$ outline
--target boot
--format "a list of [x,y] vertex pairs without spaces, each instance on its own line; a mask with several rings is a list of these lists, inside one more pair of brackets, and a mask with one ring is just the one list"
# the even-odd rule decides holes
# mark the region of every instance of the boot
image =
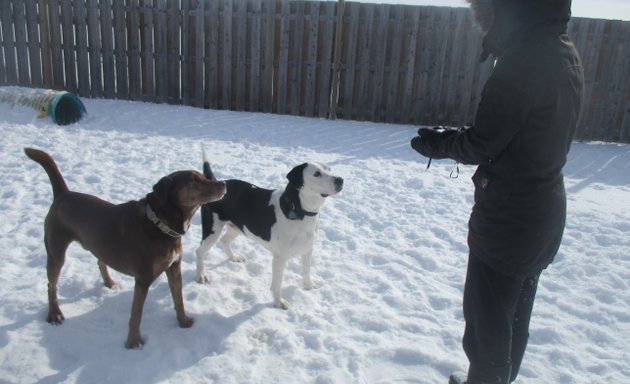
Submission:
[[459,372],[451,374],[449,378],[449,384],[509,384],[511,368],[509,364],[504,366],[496,367],[487,367],[482,368],[472,363],[468,372],[468,376]]
[[502,366],[495,366],[472,364],[469,367],[467,378],[464,384],[508,384],[510,381],[511,365],[507,364]]
[[449,384],[466,384],[466,378],[465,374],[458,372],[450,375],[449,380]]

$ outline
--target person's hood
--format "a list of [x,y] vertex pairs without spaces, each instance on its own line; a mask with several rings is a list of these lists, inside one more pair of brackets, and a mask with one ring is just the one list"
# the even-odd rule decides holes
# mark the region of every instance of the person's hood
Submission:
[[566,26],[571,16],[571,0],[467,0],[470,4],[474,21],[485,34],[483,45],[483,51],[481,59],[483,62],[491,53],[497,56],[519,35],[525,35],[540,27],[551,27],[562,32],[566,31]]

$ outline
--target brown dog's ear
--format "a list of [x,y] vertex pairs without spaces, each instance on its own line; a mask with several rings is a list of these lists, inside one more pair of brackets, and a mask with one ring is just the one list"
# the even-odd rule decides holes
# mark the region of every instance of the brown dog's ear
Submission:
[[160,203],[165,204],[167,201],[169,192],[172,182],[172,178],[167,176],[159,180],[158,183],[153,186],[153,192],[160,202]]
[[287,179],[288,179],[290,184],[291,184],[297,188],[302,188],[304,181],[303,172],[307,165],[307,163],[304,163],[300,165],[293,168],[287,175]]

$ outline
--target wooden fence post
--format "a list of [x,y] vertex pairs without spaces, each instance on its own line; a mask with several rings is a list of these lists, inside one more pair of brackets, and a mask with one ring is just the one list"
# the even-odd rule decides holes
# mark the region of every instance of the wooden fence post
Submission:
[[345,0],[338,0],[337,15],[337,22],[334,53],[333,64],[333,68],[332,85],[330,103],[330,110],[329,119],[336,120],[336,109],[338,100],[340,71],[342,36],[343,38],[343,17],[345,5]]

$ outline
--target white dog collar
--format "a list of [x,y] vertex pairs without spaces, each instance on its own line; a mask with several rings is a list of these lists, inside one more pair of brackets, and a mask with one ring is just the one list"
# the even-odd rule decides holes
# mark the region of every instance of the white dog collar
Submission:
[[165,234],[174,238],[179,238],[184,235],[174,230],[166,224],[159,219],[156,214],[147,203],[146,210],[147,218],[159,229]]

